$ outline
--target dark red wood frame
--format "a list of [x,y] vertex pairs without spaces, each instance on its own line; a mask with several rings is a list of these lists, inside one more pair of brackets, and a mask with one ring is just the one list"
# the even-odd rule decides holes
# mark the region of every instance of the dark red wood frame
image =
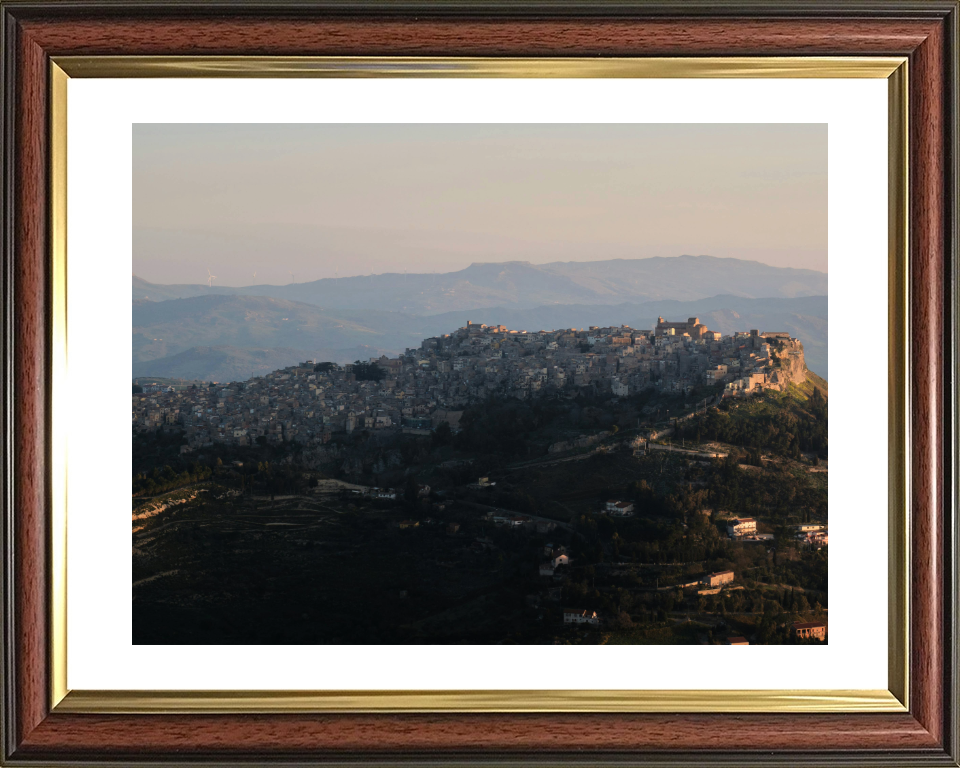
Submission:
[[[956,546],[956,200],[957,3],[941,0],[756,4],[748,0],[682,4],[562,5],[385,6],[172,1],[19,3],[2,1],[3,272],[4,518],[3,729],[2,757],[4,763],[211,762],[641,762],[645,764],[905,764],[957,765]],[[48,693],[47,523],[48,517],[50,271],[48,251],[48,65],[51,56],[80,54],[401,55],[540,56],[903,55],[910,60],[910,323],[912,571],[910,714],[804,715],[235,715],[69,715],[50,712]]]

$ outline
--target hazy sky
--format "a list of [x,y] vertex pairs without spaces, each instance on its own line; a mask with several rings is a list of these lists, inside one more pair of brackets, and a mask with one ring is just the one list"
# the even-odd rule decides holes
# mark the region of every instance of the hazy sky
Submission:
[[142,123],[133,128],[133,273],[150,281],[164,283],[205,283],[208,268],[222,285],[286,283],[327,277],[389,272],[447,272],[478,262],[523,260],[535,263],[704,254],[757,260],[772,265],[827,270],[827,125],[447,124],[191,125]]

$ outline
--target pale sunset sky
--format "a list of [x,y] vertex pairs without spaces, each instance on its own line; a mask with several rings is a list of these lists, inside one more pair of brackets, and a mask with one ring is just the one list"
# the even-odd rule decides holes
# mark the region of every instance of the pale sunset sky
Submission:
[[138,124],[133,129],[133,273],[156,283],[205,283],[208,268],[222,285],[280,284],[371,273],[456,271],[474,262],[528,261],[536,263],[694,255],[741,258],[778,266],[827,271],[827,126],[823,124],[311,124],[298,125]]

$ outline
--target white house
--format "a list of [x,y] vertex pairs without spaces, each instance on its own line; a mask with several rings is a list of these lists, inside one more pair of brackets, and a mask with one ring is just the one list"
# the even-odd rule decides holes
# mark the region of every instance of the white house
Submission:
[[564,609],[564,624],[572,623],[577,624],[589,624],[595,626],[599,624],[599,617],[595,611],[572,609]]
[[701,583],[707,587],[716,587],[734,581],[734,571],[723,571],[706,575],[701,579]]
[[757,530],[756,520],[752,518],[740,518],[728,522],[727,529],[728,534],[732,537],[738,537],[755,534]]
[[798,526],[799,532],[804,533],[817,531],[822,530],[826,527],[821,524],[802,524]]
[[605,511],[612,516],[619,516],[624,517],[631,516],[634,511],[634,507],[633,503],[616,500],[611,500],[606,502]]

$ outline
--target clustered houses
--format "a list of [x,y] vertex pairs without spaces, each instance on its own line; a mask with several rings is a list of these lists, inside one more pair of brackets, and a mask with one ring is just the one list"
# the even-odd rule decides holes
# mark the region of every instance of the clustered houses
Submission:
[[321,443],[328,441],[333,433],[396,428],[433,428],[445,421],[455,427],[461,414],[439,404],[433,377],[408,357],[376,360],[385,375],[381,381],[358,381],[351,365],[315,364],[311,361],[243,382],[222,386],[175,388],[133,395],[133,424],[136,429],[183,428],[190,448],[213,444],[249,445],[261,437],[270,443],[290,442]]
[[418,350],[408,350],[406,354],[419,356],[418,364],[425,370],[436,373],[443,396],[452,408],[466,404],[471,398],[497,392],[523,399],[544,392],[569,392],[588,386],[620,397],[650,387],[672,392],[688,391],[698,384],[727,384],[725,394],[739,397],[764,388],[784,389],[792,377],[779,366],[782,359],[802,362],[802,344],[786,334],[752,331],[725,337],[710,331],[694,317],[684,322],[669,322],[660,317],[655,330],[637,330],[626,326],[530,332],[511,330],[501,325],[491,326],[471,324],[447,335],[426,339]]
[[184,428],[190,448],[215,443],[246,445],[263,436],[268,442],[292,441],[315,444],[327,441],[333,433],[395,428],[416,432],[432,429],[445,421],[455,428],[463,406],[494,393],[526,400],[545,393],[570,394],[585,386],[621,397],[651,386],[669,392],[687,391],[701,383],[726,385],[725,396],[741,396],[765,388],[784,389],[796,369],[803,373],[802,344],[785,334],[739,333],[725,337],[710,331],[695,318],[679,323],[660,320],[653,331],[635,330],[627,326],[530,332],[469,323],[453,333],[427,339],[398,358],[371,359],[385,373],[381,381],[358,381],[351,366],[305,363],[244,382],[220,386],[140,393],[133,396],[133,423],[137,429]]
[[813,523],[800,524],[797,528],[797,538],[801,543],[812,546],[819,549],[828,544],[828,535],[827,526],[823,524]]
[[828,532],[825,530],[817,530],[798,534],[798,538],[801,543],[812,546],[818,549],[828,545]]

